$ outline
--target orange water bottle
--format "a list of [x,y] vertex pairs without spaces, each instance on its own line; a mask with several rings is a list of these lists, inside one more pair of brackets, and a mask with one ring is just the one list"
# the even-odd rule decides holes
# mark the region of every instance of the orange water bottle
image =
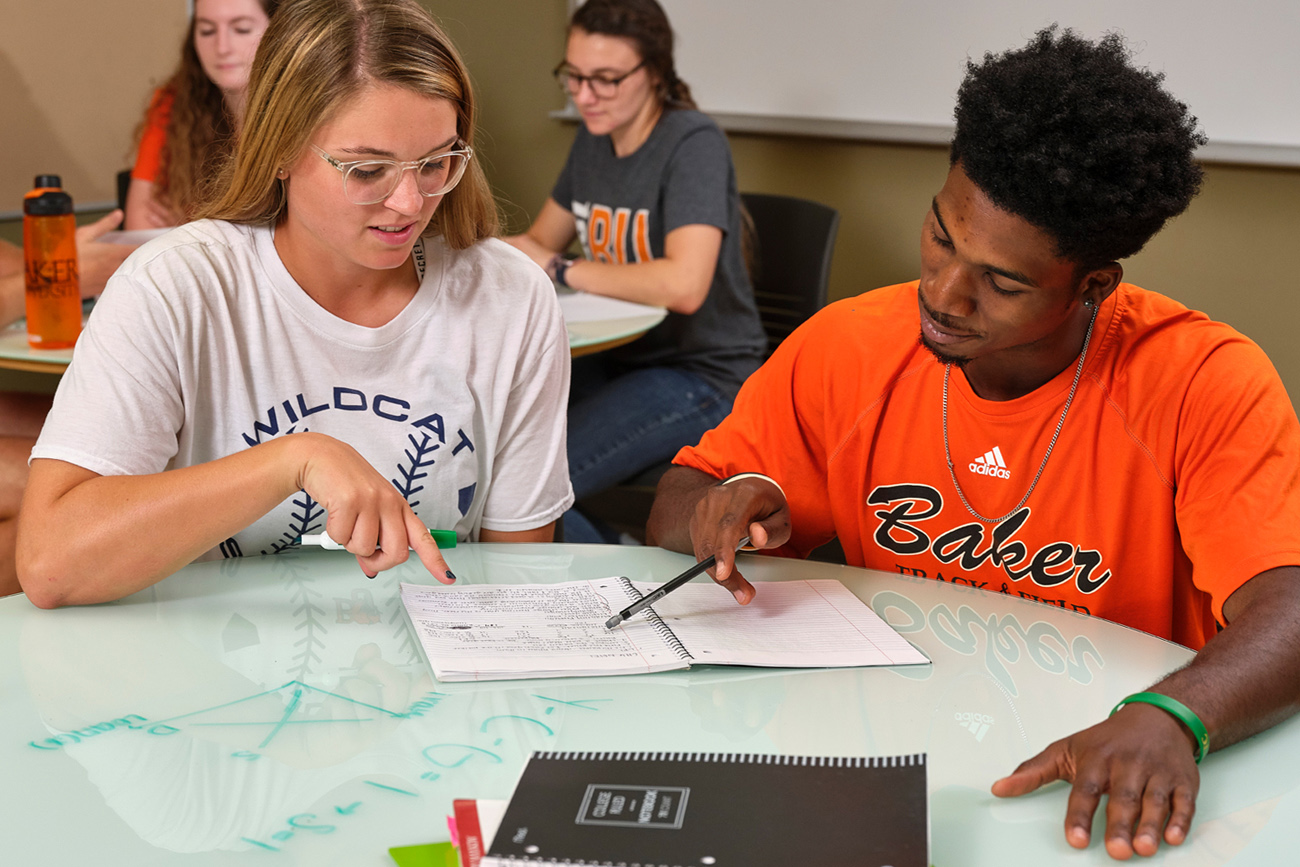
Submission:
[[24,201],[23,240],[25,263],[26,311],[29,346],[38,349],[59,349],[73,347],[80,333],[82,320],[76,241],[76,225],[71,196],[61,188],[61,178],[56,175],[38,175],[35,180],[35,189],[26,194]]

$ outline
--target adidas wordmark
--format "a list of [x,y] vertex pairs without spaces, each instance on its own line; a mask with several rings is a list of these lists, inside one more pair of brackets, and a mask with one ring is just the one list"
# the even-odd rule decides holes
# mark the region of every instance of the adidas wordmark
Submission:
[[969,470],[974,473],[1008,480],[1010,476],[999,447],[995,446],[994,448],[977,458],[969,464]]

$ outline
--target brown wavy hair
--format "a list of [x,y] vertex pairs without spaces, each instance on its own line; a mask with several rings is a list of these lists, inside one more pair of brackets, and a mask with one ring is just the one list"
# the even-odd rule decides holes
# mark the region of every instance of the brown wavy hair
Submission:
[[570,30],[577,28],[587,33],[625,38],[633,42],[645,66],[657,82],[659,99],[665,109],[680,108],[698,109],[688,85],[677,76],[674,60],[674,35],[666,14],[655,0],[588,0],[575,11],[570,23]]
[[[209,182],[233,147],[234,122],[221,91],[204,72],[195,45],[195,21],[192,13],[178,66],[151,101],[149,115],[170,98],[171,111],[158,174],[154,182],[156,197],[185,220],[192,217],[202,196],[202,189]],[[281,0],[257,0],[268,18],[272,18]],[[135,133],[137,147],[150,120],[147,116]]]
[[[283,0],[257,50],[251,74],[244,120],[232,159],[225,163],[209,196],[195,216],[248,224],[277,223],[285,217],[288,191],[276,172],[294,163],[316,133],[345,103],[371,84],[391,84],[424,96],[450,101],[456,113],[458,137],[465,145],[474,146],[476,107],[468,72],[452,43],[427,10],[413,0]],[[478,159],[471,159],[460,183],[442,198],[425,234],[442,236],[450,248],[463,249],[498,232],[498,211]]]

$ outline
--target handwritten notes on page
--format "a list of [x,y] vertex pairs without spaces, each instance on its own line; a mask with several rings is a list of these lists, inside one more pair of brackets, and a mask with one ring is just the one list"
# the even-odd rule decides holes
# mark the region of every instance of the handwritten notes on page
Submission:
[[658,584],[615,577],[547,585],[482,585],[448,587],[402,584],[402,597],[411,622],[439,681],[626,674],[688,668],[692,663],[793,667],[831,667],[926,664],[929,660],[837,581],[827,579],[784,582],[757,582],[757,597],[749,606],[738,606],[728,591],[708,580],[686,585],[611,631],[603,623],[613,614],[657,588]]
[[622,585],[625,579],[606,579],[545,585],[475,585],[445,589],[402,583],[402,599],[437,679],[447,681],[637,673],[688,668],[689,664],[650,629],[606,630],[603,621],[630,602]]

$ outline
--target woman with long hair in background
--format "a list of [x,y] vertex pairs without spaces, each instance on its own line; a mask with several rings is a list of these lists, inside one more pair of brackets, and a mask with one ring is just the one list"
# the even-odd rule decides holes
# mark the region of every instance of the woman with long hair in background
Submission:
[[233,148],[234,136],[243,120],[250,70],[260,40],[281,0],[194,0],[192,17],[182,47],[180,63],[167,82],[155,92],[137,135],[137,154],[127,195],[126,229],[154,229],[177,225],[191,219],[204,185],[211,182],[219,166]]

